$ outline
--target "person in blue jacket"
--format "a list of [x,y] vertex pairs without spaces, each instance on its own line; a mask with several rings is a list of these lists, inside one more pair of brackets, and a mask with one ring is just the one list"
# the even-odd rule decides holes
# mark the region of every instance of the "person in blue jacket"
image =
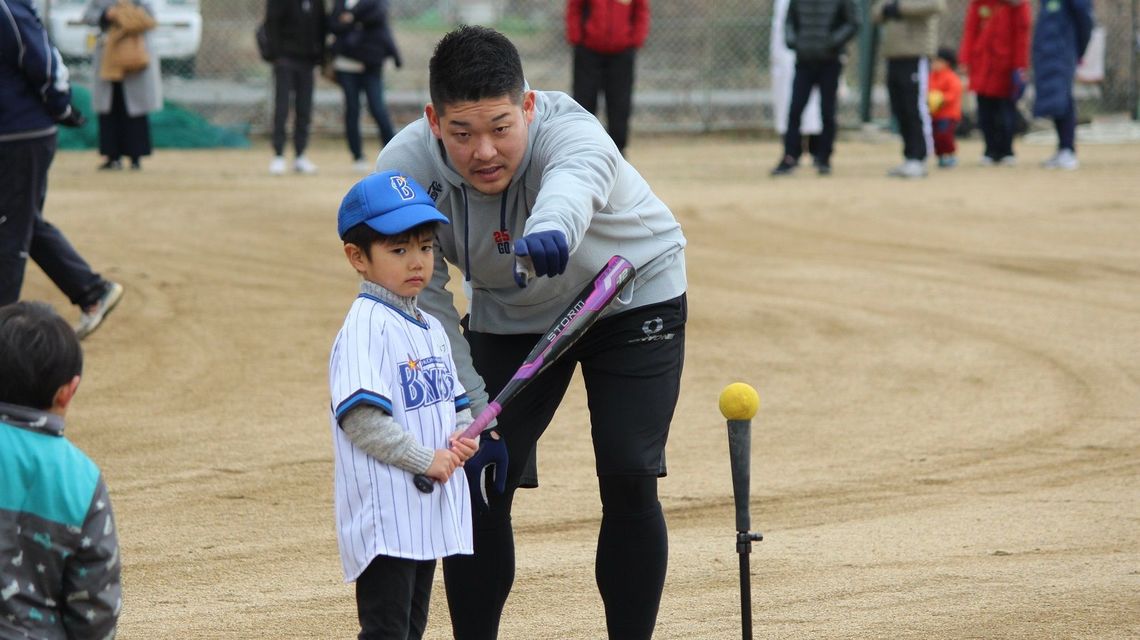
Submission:
[[1072,95],[1072,89],[1076,68],[1089,43],[1094,21],[1091,0],[1042,0],[1036,23],[1032,48],[1035,89],[1034,116],[1052,118],[1058,135],[1058,152],[1043,163],[1044,168],[1074,170],[1079,167],[1075,149],[1075,137],[1077,118],[1076,105]]
[[356,170],[366,173],[371,170],[374,162],[366,160],[362,150],[360,123],[360,103],[362,90],[366,98],[369,111],[378,128],[381,146],[386,145],[396,134],[385,104],[383,88],[383,65],[390,57],[397,69],[402,66],[402,60],[388,22],[388,0],[336,0],[329,19],[329,31],[336,36],[332,46],[334,75],[344,94],[344,118],[346,139]]
[[57,126],[81,127],[86,119],[71,103],[69,72],[49,37],[32,0],[0,0],[0,305],[12,304],[20,298],[27,262],[30,257],[82,313],[76,330],[81,340],[97,328],[123,295],[123,287],[102,277],[94,271],[58,228],[44,219],[43,208],[46,197],[48,172],[57,149]]
[[79,341],[70,326],[46,303],[24,301],[0,307],[0,638],[91,640],[114,638],[121,609],[121,565],[117,532],[107,487],[98,466],[64,436],[64,421],[80,384],[83,356]]

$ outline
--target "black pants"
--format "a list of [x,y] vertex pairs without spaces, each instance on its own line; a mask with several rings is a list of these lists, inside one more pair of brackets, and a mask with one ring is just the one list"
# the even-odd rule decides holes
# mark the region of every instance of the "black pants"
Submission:
[[924,161],[933,145],[932,138],[932,125],[927,102],[929,64],[927,58],[893,58],[887,60],[887,83],[892,114],[896,120],[903,143],[903,154],[906,159]]
[[592,51],[580,45],[574,49],[573,65],[573,98],[590,112],[596,114],[599,93],[605,94],[607,130],[618,149],[623,152],[628,142],[629,122],[631,112],[636,50],[632,48],[616,54],[603,54]]
[[356,595],[359,621],[362,628],[357,640],[419,640],[423,635],[427,621],[436,560],[419,561],[377,555],[356,581]]
[[[603,515],[596,570],[611,638],[648,638],[655,624],[667,559],[667,536],[656,493],[656,478],[665,474],[664,448],[678,395],[683,362],[687,304],[684,296],[671,301],[638,308],[601,320],[559,360],[555,362],[504,408],[497,421],[509,455],[506,492],[500,496],[488,487],[489,511],[474,510],[474,556],[452,556],[442,561],[454,636],[459,640],[491,640],[497,637],[499,620],[513,582],[515,565],[511,506],[527,460],[555,412],[579,363],[587,394],[596,467],[602,489]],[[540,337],[533,335],[499,335],[467,332],[473,360],[492,398],[506,383]],[[642,586],[635,588],[610,578],[614,576],[639,576]]]
[[299,156],[306,150],[309,138],[314,88],[314,67],[312,63],[285,58],[277,60],[274,64],[275,95],[272,140],[275,155],[283,155],[286,142],[286,124],[290,110],[290,101],[294,110],[293,143],[295,154]]
[[0,143],[0,306],[19,301],[27,259],[32,258],[73,304],[83,307],[95,303],[107,283],[94,272],[59,230],[44,219],[42,211],[46,197],[48,171],[56,149],[56,135],[52,135],[34,139]]
[[809,100],[813,87],[819,87],[822,127],[822,131],[812,152],[819,164],[829,164],[836,134],[836,109],[838,84],[843,65],[837,60],[831,61],[805,61],[796,63],[787,127],[784,138],[785,155],[798,160],[803,148],[801,129],[802,114]]
[[1016,115],[1016,105],[1014,101],[1006,98],[1000,98],[977,95],[977,105],[978,125],[982,132],[984,141],[984,155],[996,161],[1008,156],[1013,156],[1013,140],[1015,131]]
[[112,100],[110,113],[100,114],[98,119],[99,141],[99,153],[111,160],[118,160],[125,156],[136,162],[143,156],[149,156],[152,151],[148,115],[131,116],[127,109],[122,82],[113,82],[112,87]]
[[384,100],[382,66],[369,66],[361,73],[337,71],[336,78],[344,93],[344,124],[347,144],[354,160],[359,161],[364,159],[360,126],[360,101],[362,91],[367,101],[368,110],[378,127],[381,146],[386,144],[396,135]]

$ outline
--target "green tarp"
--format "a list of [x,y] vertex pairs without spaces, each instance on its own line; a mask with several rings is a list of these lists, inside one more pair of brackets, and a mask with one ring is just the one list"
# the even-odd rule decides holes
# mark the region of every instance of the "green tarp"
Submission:
[[[156,148],[249,148],[248,134],[248,127],[223,127],[211,124],[204,117],[165,100],[163,110],[149,115],[152,146]],[[90,92],[85,86],[72,85],[72,103],[88,117],[87,123],[81,128],[59,128],[59,149],[89,149],[98,147],[98,117],[93,108]]]

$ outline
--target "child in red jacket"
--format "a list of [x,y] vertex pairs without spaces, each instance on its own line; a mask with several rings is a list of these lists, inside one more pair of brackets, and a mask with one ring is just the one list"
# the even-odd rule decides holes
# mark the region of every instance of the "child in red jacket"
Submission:
[[934,149],[938,159],[938,167],[949,168],[957,166],[955,134],[961,120],[961,108],[962,84],[956,70],[957,66],[956,55],[952,49],[940,48],[931,65],[928,96],[929,108],[933,122],[933,133]]
[[969,87],[977,96],[978,109],[977,113],[978,125],[984,136],[985,150],[981,163],[985,166],[997,164],[1008,166],[1016,164],[1013,148],[1013,139],[1017,120],[1016,103],[1025,87],[1029,57],[1031,14],[1028,0],[971,0],[967,9],[958,60],[969,79]]

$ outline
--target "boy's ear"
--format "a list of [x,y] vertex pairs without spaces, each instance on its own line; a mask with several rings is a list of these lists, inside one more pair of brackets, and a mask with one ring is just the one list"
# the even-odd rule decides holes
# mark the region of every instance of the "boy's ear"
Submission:
[[81,379],[78,374],[69,381],[60,387],[54,395],[52,403],[51,411],[60,415],[64,414],[68,408],[77,391]]
[[345,255],[349,262],[356,271],[362,273],[367,270],[368,260],[368,256],[364,253],[360,247],[353,243],[344,243],[344,249]]

